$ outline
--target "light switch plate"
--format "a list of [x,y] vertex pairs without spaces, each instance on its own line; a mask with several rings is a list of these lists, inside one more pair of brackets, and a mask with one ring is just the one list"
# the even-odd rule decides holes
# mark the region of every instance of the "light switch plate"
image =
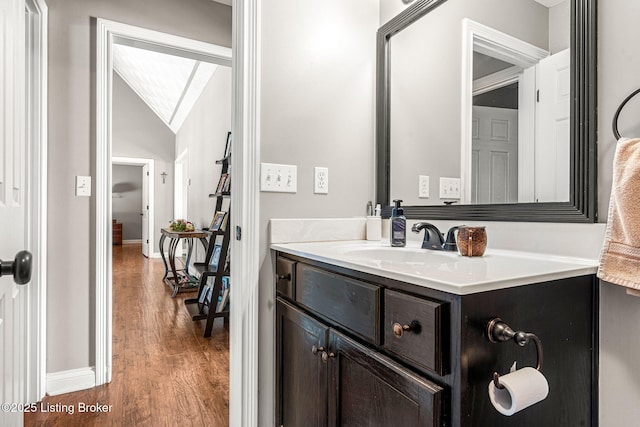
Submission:
[[91,196],[91,176],[76,176],[76,185],[75,196]]
[[456,178],[440,177],[440,199],[460,199],[460,178]]
[[288,165],[265,163],[261,163],[261,192],[276,192],[297,193],[297,166],[293,165]]

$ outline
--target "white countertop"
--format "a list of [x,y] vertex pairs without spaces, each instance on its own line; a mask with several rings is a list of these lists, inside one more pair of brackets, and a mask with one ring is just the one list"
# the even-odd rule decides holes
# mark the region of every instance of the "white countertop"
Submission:
[[410,241],[405,248],[393,248],[386,242],[357,240],[351,241],[313,242],[272,244],[272,249],[326,263],[434,289],[459,295],[463,295],[597,273],[597,260],[505,250],[487,249],[483,257],[464,257],[455,252],[436,251],[421,249],[419,244]]

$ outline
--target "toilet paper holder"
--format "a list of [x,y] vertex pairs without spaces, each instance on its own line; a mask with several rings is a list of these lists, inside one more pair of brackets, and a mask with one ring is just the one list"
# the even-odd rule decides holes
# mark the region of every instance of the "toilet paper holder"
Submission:
[[[533,341],[536,347],[537,353],[537,364],[536,369],[540,372],[543,362],[543,353],[542,344],[539,338],[534,334],[521,331],[515,331],[500,319],[496,317],[491,320],[487,326],[487,337],[491,343],[496,343],[505,342],[513,339],[519,346],[523,347],[531,341]],[[494,386],[499,389],[504,389],[504,387],[499,381],[499,374],[494,371],[493,378]]]

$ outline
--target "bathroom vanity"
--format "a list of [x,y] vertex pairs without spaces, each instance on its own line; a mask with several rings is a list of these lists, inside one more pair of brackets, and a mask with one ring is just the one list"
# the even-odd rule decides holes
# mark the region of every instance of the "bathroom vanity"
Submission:
[[[482,258],[465,258],[457,254],[411,248],[391,248],[379,242],[327,242],[272,245],[276,255],[276,336],[277,426],[445,426],[468,427],[491,426],[597,426],[597,298],[594,262],[505,251],[490,251]],[[506,375],[515,360],[518,367],[536,366],[538,357],[534,343],[521,347],[514,342],[492,343],[487,338],[487,323],[498,316],[515,330],[536,333],[542,344],[544,360],[541,370],[550,385],[548,398],[509,417],[499,414],[488,399],[488,386],[495,372]]]

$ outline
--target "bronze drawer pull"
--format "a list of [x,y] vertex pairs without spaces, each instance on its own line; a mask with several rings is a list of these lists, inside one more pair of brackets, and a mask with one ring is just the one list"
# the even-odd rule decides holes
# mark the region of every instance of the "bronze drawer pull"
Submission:
[[408,324],[402,325],[397,322],[393,324],[393,329],[394,335],[398,338],[402,338],[404,332],[412,332],[416,333],[416,334],[420,332],[420,324],[415,320]]
[[285,275],[278,275],[278,280],[284,280],[291,281],[292,277],[290,272],[289,274]]

